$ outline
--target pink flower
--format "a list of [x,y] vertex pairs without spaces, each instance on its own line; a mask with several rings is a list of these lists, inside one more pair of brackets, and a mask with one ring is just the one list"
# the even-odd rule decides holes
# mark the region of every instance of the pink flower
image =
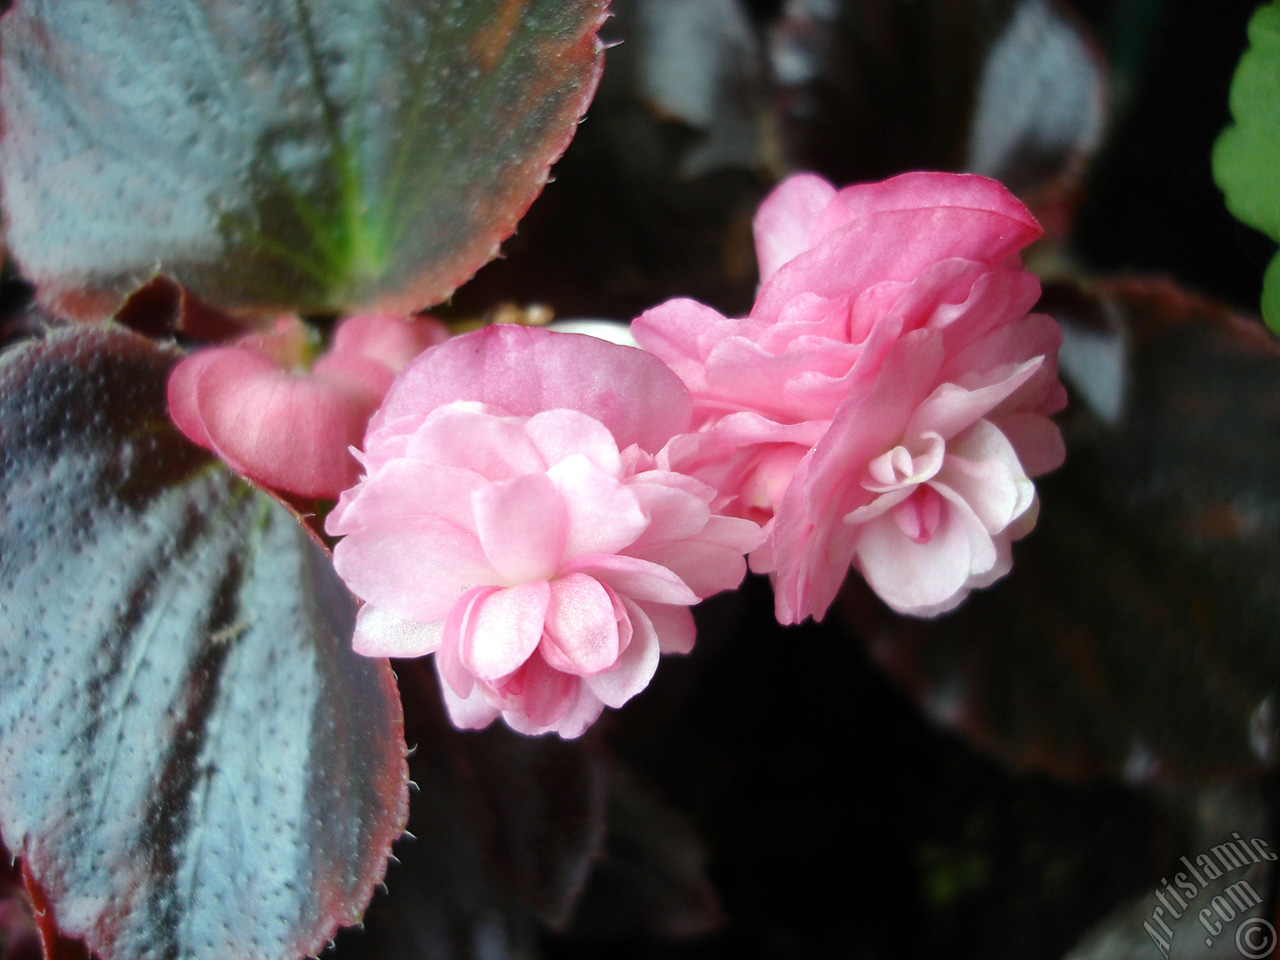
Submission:
[[353,645],[365,655],[405,657],[434,653],[449,713],[459,727],[484,727],[500,715],[519,732],[579,736],[607,706],[618,707],[648,684],[661,653],[688,652],[695,638],[690,604],[739,583],[747,570],[743,555],[764,539],[755,523],[712,513],[713,488],[667,468],[663,446],[690,425],[689,392],[661,362],[642,351],[585,336],[512,326],[492,326],[429,350],[404,370],[371,423],[364,447],[365,477],[341,498],[327,522],[328,533],[343,536],[333,554],[339,574],[363,601]]
[[749,317],[731,320],[692,300],[674,300],[646,312],[632,324],[637,341],[670,364],[692,391],[699,435],[671,448],[672,464],[718,486],[728,502],[726,510],[767,524],[768,541],[750,557],[752,569],[773,574],[778,619],[786,624],[825,615],[851,565],[895,610],[929,616],[956,607],[971,589],[991,583],[1010,569],[1010,542],[1032,529],[1038,505],[1030,478],[1057,467],[1065,456],[1059,433],[1048,417],[1066,403],[1055,367],[1061,332],[1049,317],[1027,313],[1039,297],[1038,279],[1022,269],[1017,252],[1042,233],[1027,209],[998,183],[978,176],[918,173],[838,190],[814,175],[798,175],[781,184],[762,204],[754,224],[763,284]]
[[227,346],[202,349],[181,361],[173,370],[168,383],[168,403],[172,420],[190,440],[216,453],[236,471],[269,487],[301,496],[333,498],[356,482],[359,466],[348,448],[359,443],[369,420],[397,373],[424,348],[448,338],[447,328],[431,317],[413,320],[385,315],[357,315],[340,323],[330,348],[308,372],[303,365],[309,348],[308,328],[296,317],[280,317],[272,331],[247,335]]

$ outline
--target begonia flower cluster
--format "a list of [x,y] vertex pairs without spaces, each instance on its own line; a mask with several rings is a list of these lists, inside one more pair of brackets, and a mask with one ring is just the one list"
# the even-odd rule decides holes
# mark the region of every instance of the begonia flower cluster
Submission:
[[735,513],[763,522],[769,538],[751,557],[752,568],[773,578],[778,619],[786,624],[824,615],[852,566],[893,609],[928,616],[952,609],[974,588],[992,583],[1011,568],[1010,543],[1032,529],[1038,505],[1030,478],[1059,466],[1064,455],[1060,434],[1049,417],[1066,403],[1055,361],[1062,334],[1052,318],[1028,312],[1040,296],[1039,281],[1021,267],[1017,252],[1042,232],[1025,207],[999,183],[979,176],[917,173],[839,190],[815,175],[798,175],[780,185],[761,207],[754,225],[762,285],[749,316],[732,320],[693,300],[672,300],[643,314],[631,327],[639,343],[669,363],[693,392],[700,435],[678,458],[683,468],[717,486]]
[[460,727],[483,727],[499,717],[519,732],[577,737],[608,707],[619,707],[649,684],[662,653],[687,653],[695,644],[691,605],[740,583],[748,567],[771,576],[781,623],[824,617],[851,569],[897,611],[932,617],[1010,570],[1012,542],[1033,528],[1038,508],[1032,478],[1061,464],[1065,451],[1051,416],[1066,402],[1055,365],[1061,333],[1052,319],[1032,312],[1040,287],[1018,255],[1041,231],[1024,206],[996,182],[977,176],[923,173],[839,189],[811,174],[787,179],[763,204],[754,223],[761,284],[749,315],[733,319],[693,300],[672,300],[646,312],[631,325],[641,349],[574,333],[498,325],[446,340],[440,327],[354,317],[339,328],[330,352],[307,374],[287,373],[295,321],[231,347],[198,352],[178,366],[170,383],[170,411],[185,433],[255,480],[288,492],[339,499],[326,521],[338,573],[363,603],[352,643],[369,656],[434,656],[449,716]]

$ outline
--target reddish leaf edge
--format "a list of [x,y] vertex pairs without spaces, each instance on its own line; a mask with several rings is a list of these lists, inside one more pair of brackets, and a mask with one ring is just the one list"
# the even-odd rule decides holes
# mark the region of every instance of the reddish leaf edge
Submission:
[[[403,708],[393,664],[388,658],[367,658],[374,661],[380,684],[395,712],[391,720],[392,733],[401,745],[397,768],[380,787],[383,796],[395,796],[398,802],[386,826],[377,832],[372,859],[383,862],[382,872],[368,875],[351,898],[352,908],[342,911],[331,898],[324,901],[323,913],[330,919],[313,940],[296,946],[294,958],[318,956],[342,927],[359,926],[378,888],[384,885],[387,870],[394,859],[392,845],[408,835],[409,791],[417,786],[410,780]],[[0,366],[20,361],[22,355],[58,340],[86,336],[120,336],[148,349],[167,354],[172,366],[186,355],[176,344],[159,342],[111,320],[83,324],[63,319],[48,319],[40,335],[14,344],[0,352]],[[45,960],[75,960],[96,956],[87,949],[84,954],[60,952],[65,945],[79,942],[62,933],[56,923],[56,906],[45,899],[39,875],[29,868],[25,847],[13,854],[20,863],[21,877],[36,920]],[[274,491],[246,479],[222,463],[223,468],[288,511],[327,560],[332,561],[332,550],[310,521],[315,514],[305,513]],[[190,444],[174,427],[181,442]],[[5,842],[0,830],[0,846]]]
[[[560,137],[549,142],[549,147],[530,156],[525,163],[526,169],[535,174],[527,178],[528,186],[505,203],[505,213],[494,220],[491,228],[478,234],[470,243],[460,247],[451,260],[422,272],[399,293],[387,293],[368,301],[359,301],[344,307],[344,313],[369,312],[412,314],[444,303],[482,268],[501,256],[501,245],[516,233],[518,225],[548,183],[552,182],[551,169],[565,153],[596,94],[603,74],[605,46],[597,34],[609,16],[607,0],[588,0],[597,7],[597,16],[584,24],[573,42],[565,46],[559,57],[566,72],[583,55],[592,61],[591,72],[575,97],[565,103],[562,115],[564,120]],[[589,45],[589,52],[581,50]]]

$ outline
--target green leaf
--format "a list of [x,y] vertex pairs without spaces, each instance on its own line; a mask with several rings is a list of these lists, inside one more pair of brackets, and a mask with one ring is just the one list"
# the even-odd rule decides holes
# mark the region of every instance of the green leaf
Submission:
[[[1212,162],[1215,181],[1224,193],[1228,208],[1235,217],[1280,242],[1280,0],[1259,7],[1247,27],[1250,46],[1240,60],[1231,85],[1229,102],[1234,123],[1222,132],[1214,146]],[[1280,332],[1280,260],[1273,260],[1265,275],[1262,304],[1264,318],[1272,329]]]
[[245,310],[349,311],[366,306],[405,312],[440,302],[492,256],[540,190],[589,102],[601,69],[601,47],[595,36],[607,0],[271,0],[240,4],[205,0],[139,0],[126,4],[86,0],[48,0],[18,4],[0,22],[3,129],[0,170],[10,249],[47,304],[75,316],[102,316],[159,267],[214,305]]
[[102,960],[159,958],[283,960],[318,951],[339,926],[359,920],[407,815],[407,773],[400,707],[388,661],[361,658],[349,650],[355,603],[337,578],[326,553],[287,509],[249,486],[177,434],[166,415],[165,380],[179,354],[113,325],[58,330],[0,354],[0,709],[0,825],[6,845],[21,857],[63,934],[83,939]]

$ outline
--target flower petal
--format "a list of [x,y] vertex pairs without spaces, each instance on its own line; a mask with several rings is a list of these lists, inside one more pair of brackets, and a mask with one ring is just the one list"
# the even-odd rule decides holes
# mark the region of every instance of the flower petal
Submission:
[[[461,402],[436,409],[417,421],[420,425],[412,432],[404,449],[392,455],[470,470],[492,481],[544,470],[546,465],[516,419],[475,404]],[[382,463],[372,459],[370,467],[376,469]],[[376,431],[370,430],[371,441]]]
[[884,514],[860,528],[857,544],[857,567],[872,588],[891,608],[904,613],[915,613],[962,597],[971,569],[971,545],[966,529],[954,510],[944,508],[942,517],[928,543],[917,543],[904,533],[890,515]]
[[397,315],[371,313],[354,315],[343,320],[335,329],[329,356],[360,356],[379,363],[394,373],[398,373],[413,359],[429,347],[449,340],[449,329],[437,319],[427,316],[408,317]]
[[567,514],[567,533],[563,554],[566,561],[585,555],[616,553],[631,544],[644,533],[650,522],[635,494],[613,476],[602,471],[581,454],[562,461],[548,471],[547,476],[554,483]]
[[568,515],[563,497],[547,474],[537,473],[485,485],[471,494],[479,541],[494,570],[509,584],[546,580],[554,577],[564,555],[568,529]]
[[613,666],[620,653],[618,613],[606,588],[593,578],[582,573],[573,573],[556,579],[550,585],[550,600],[547,611],[545,636],[543,640],[544,654],[551,665],[565,672],[586,675],[598,673]]
[[409,658],[433,653],[439,647],[443,634],[444,620],[426,623],[409,620],[371,604],[365,604],[358,613],[353,641],[353,649],[364,656]]
[[696,627],[693,615],[690,609],[684,606],[648,603],[638,604],[652,624],[657,637],[660,651],[664,654],[688,654],[694,647],[696,636]]
[[582,572],[593,576],[615,590],[623,598],[664,603],[691,605],[697,603],[700,598],[674,572],[659,564],[628,556],[608,555],[590,555],[575,559],[566,565],[565,572]]
[[537,414],[529,419],[524,430],[548,466],[552,467],[573,456],[583,456],[599,470],[613,477],[621,476],[622,467],[617,442],[605,426],[597,420],[576,410],[558,409]]
[[335,570],[359,598],[407,619],[428,622],[445,619],[461,596],[474,587],[494,585],[498,578],[475,535],[437,518],[413,517],[405,519],[389,519],[357,530],[338,543],[334,550]]
[[[494,325],[450,340],[427,351],[407,366],[388,394],[371,428],[410,412],[420,414],[456,400],[479,401],[522,416],[560,408],[578,410],[602,422],[613,435],[620,449],[635,443],[654,453],[673,436],[688,429],[692,414],[691,398],[681,381],[665,364],[646,352],[586,336],[511,325]],[[636,397],[645,397],[645,404],[636,404]]]
[[451,721],[458,729],[483,729],[501,714],[501,710],[491,702],[486,692],[478,685],[474,685],[468,694],[460,696],[444,678],[441,659],[437,657],[437,671],[441,676],[440,686],[444,702]]
[[836,195],[835,187],[824,179],[813,174],[797,174],[781,182],[761,204],[754,219],[753,230],[761,280],[766,281],[784,263],[810,248],[814,241],[820,216]]
[[611,707],[619,707],[645,688],[655,673],[660,653],[658,637],[652,622],[639,605],[624,598],[623,602],[632,626],[633,634],[631,642],[612,669],[587,677],[582,680],[604,704]]
[[365,478],[359,486],[343,492],[338,504],[326,519],[325,530],[331,535],[339,536],[355,532],[363,527],[384,521],[394,521],[416,516],[432,517],[446,521],[465,531],[474,531],[475,523],[472,495],[485,484],[484,478],[472,471],[407,459],[398,459],[385,464],[373,475]]
[[464,666],[480,680],[496,681],[514,672],[529,659],[541,640],[550,594],[548,583],[542,580],[488,593],[478,601],[460,638],[459,657]]
[[360,468],[348,449],[360,442],[367,421],[377,403],[377,397],[279,369],[266,356],[246,349],[230,348],[215,351],[200,372],[195,394],[200,419],[215,451],[237,471],[268,486],[304,496],[334,497],[356,482]]
[[579,679],[554,669],[539,655],[534,654],[525,666],[522,691],[520,697],[520,711],[537,728],[551,728],[562,718],[577,699]]

